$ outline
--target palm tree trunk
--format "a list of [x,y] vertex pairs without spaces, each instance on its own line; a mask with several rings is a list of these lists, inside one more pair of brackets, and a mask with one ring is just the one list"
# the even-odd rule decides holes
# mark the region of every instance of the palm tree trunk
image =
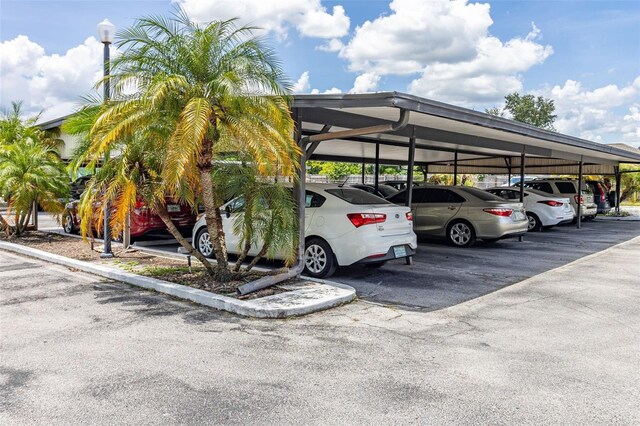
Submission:
[[216,279],[225,282],[232,280],[232,275],[228,268],[228,259],[222,222],[222,218],[220,208],[215,206],[214,202],[213,185],[210,167],[200,167],[200,173],[202,192],[202,201],[205,208],[205,218],[211,239],[213,249],[217,262],[217,266],[215,270]]
[[251,248],[251,243],[250,239],[247,239],[244,245],[242,253],[239,255],[237,260],[233,268],[233,272],[237,272],[240,270],[242,263],[246,258]]
[[197,258],[204,266],[210,274],[213,274],[214,268],[207,258],[203,256],[200,252],[194,249],[192,245],[181,234],[173,222],[164,204],[159,203],[155,207],[155,211],[165,224],[170,233],[189,254]]
[[249,264],[246,269],[246,271],[250,271],[258,262],[267,252],[268,248],[268,244],[264,244],[261,249],[259,253],[255,256]]

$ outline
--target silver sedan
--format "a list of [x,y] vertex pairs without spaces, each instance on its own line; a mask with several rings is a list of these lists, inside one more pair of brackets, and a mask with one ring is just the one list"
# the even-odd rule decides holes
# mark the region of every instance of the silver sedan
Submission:
[[[472,246],[476,239],[482,239],[486,241],[496,241],[500,239],[521,236],[527,232],[528,223],[523,204],[518,202],[510,202],[487,192],[476,188],[460,186],[438,186],[428,185],[413,188],[411,209],[413,214],[414,231],[418,234],[432,235],[445,237],[451,245],[462,247]],[[404,204],[406,199],[406,190],[387,199],[397,204]]]

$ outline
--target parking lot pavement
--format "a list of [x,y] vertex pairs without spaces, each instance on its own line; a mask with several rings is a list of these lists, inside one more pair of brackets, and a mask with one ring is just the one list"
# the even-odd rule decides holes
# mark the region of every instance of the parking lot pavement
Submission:
[[639,424],[640,305],[640,238],[609,251],[474,300],[436,312],[412,312],[361,301],[327,312],[289,321],[245,319],[104,280],[0,251],[0,424],[400,424]]
[[[454,305],[494,291],[532,276],[563,265],[586,255],[597,252],[614,245],[640,235],[640,222],[596,220],[582,224],[582,229],[576,229],[575,225],[560,226],[541,232],[527,233],[523,242],[513,239],[491,243],[477,242],[475,246],[464,249],[448,246],[443,241],[420,239],[413,266],[407,266],[401,261],[390,262],[382,268],[373,270],[363,267],[342,268],[331,278],[355,287],[359,298],[375,302],[423,310],[434,310]],[[593,271],[583,271],[589,275]]]
[[[563,265],[586,255],[597,252],[640,235],[640,221],[621,221],[598,218],[593,221],[583,223],[580,231],[573,225],[559,226],[542,232],[528,233],[523,242],[513,239],[489,243],[478,241],[475,246],[465,249],[451,247],[439,240],[421,238],[413,266],[406,266],[403,261],[394,261],[377,270],[359,266],[340,268],[331,279],[354,287],[361,299],[400,307],[427,311],[445,308],[489,293],[532,276]],[[162,244],[148,236],[142,244],[154,243],[153,249],[173,254],[177,253],[178,244]],[[48,225],[48,230],[56,229],[55,221],[41,216],[40,222]],[[268,268],[281,267],[280,262],[260,262],[260,266]]]

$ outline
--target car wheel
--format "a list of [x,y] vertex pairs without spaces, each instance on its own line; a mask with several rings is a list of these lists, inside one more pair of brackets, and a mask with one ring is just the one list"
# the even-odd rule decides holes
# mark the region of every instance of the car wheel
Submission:
[[388,262],[386,261],[382,261],[378,262],[373,262],[364,264],[365,266],[365,267],[374,269],[379,268],[383,266]]
[[196,248],[204,257],[209,258],[215,258],[213,247],[208,229],[206,227],[202,227],[197,233],[196,238],[196,245],[195,243]]
[[525,215],[527,215],[528,221],[528,231],[532,232],[536,232],[541,230],[542,229],[542,225],[540,219],[533,213],[529,213],[529,212]]
[[68,213],[68,212],[64,214],[62,223],[64,232],[68,234],[73,234],[77,233],[77,230],[75,225],[74,224],[73,219],[70,213]]
[[337,263],[335,260],[334,254],[330,246],[324,240],[317,238],[313,238],[306,243],[305,254],[305,273],[311,277],[320,278],[331,276],[335,271],[337,267]]
[[467,247],[472,246],[475,242],[476,237],[475,232],[473,228],[468,222],[464,221],[455,221],[448,226],[447,233],[447,239],[450,244],[459,247]]

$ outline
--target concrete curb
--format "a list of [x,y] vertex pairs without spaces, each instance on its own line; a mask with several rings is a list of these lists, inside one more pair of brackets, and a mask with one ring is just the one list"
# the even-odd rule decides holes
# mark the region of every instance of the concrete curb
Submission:
[[102,265],[94,264],[65,257],[22,245],[5,242],[0,242],[0,249],[77,269],[86,272],[139,287],[152,290],[214,308],[249,317],[264,318],[283,318],[304,315],[332,308],[352,301],[356,295],[355,289],[347,285],[320,280],[314,280],[315,286],[294,286],[294,290],[288,292],[253,300],[240,300],[198,289],[149,277],[142,276]]

